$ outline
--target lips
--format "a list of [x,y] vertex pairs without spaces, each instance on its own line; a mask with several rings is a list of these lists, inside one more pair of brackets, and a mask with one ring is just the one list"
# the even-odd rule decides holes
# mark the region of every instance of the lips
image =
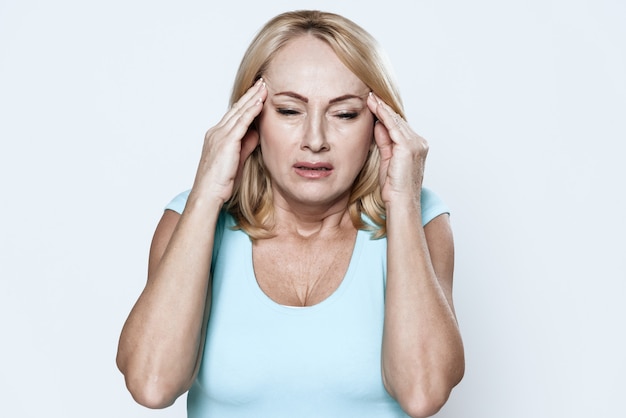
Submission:
[[312,180],[325,178],[331,175],[334,168],[332,164],[325,162],[298,162],[292,166],[294,167],[295,173],[304,178]]
[[317,167],[313,168],[301,166],[296,166],[296,168],[304,170],[324,171],[327,171],[331,169],[324,167]]
[[294,168],[302,170],[330,171],[334,168],[331,164],[323,162],[297,162],[299,163],[294,164]]

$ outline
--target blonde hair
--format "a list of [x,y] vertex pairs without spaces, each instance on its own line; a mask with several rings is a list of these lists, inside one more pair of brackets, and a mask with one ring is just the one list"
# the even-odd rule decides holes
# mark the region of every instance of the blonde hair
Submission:
[[[388,60],[375,39],[362,28],[345,17],[327,12],[302,10],[280,14],[272,19],[258,32],[245,53],[236,76],[230,100],[231,106],[261,77],[276,54],[286,43],[299,36],[312,35],[328,44],[347,68],[351,71],[378,96],[404,118],[402,102]],[[257,147],[244,164],[242,175],[235,188],[225,208],[234,216],[238,227],[245,231],[253,240],[272,237],[274,210],[272,200],[271,180],[265,171],[260,148]],[[373,238],[380,238],[386,235],[384,202],[381,197],[379,182],[379,171],[380,157],[377,146],[373,143],[365,163],[353,185],[349,200],[349,214],[356,229],[374,230]],[[373,224],[368,224],[363,221],[361,214],[366,214]]]

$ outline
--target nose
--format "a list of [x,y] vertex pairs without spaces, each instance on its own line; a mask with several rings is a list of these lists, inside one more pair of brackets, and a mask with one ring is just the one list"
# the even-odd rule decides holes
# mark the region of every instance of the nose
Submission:
[[306,148],[313,152],[320,152],[329,150],[329,145],[327,139],[327,122],[324,117],[323,112],[316,112],[307,116],[304,123],[305,123],[303,134],[301,148],[305,149]]

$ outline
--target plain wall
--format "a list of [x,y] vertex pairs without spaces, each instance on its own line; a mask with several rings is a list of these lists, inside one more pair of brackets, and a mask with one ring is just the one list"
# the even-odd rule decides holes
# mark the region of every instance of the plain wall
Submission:
[[0,321],[0,417],[184,417],[184,396],[171,408],[155,412],[134,404],[114,363],[118,336],[125,318],[144,285],[150,238],[168,199],[191,186],[205,131],[219,120],[225,110],[233,77],[244,49],[262,24],[280,11],[313,7],[343,14],[369,30],[387,50],[397,74],[410,124],[431,143],[425,184],[441,195],[451,207],[457,250],[455,301],[466,348],[467,373],[438,417],[507,418],[626,417],[624,401],[626,290],[624,167],[626,103],[626,3],[619,1],[403,1],[169,1],[0,1]]

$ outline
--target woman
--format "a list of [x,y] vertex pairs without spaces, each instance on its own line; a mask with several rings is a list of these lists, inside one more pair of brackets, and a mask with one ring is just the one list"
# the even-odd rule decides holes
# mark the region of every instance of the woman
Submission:
[[167,407],[188,390],[189,417],[253,416],[257,417],[350,416],[368,417],[429,416],[439,410],[464,373],[463,349],[452,303],[453,245],[447,210],[435,195],[421,187],[428,145],[404,120],[400,99],[378,46],[368,33],[344,17],[312,10],[281,14],[266,24],[247,50],[237,75],[229,109],[219,123],[207,132],[193,188],[175,198],[165,211],[152,241],[147,284],[122,330],[117,360],[133,398],[151,408]]

